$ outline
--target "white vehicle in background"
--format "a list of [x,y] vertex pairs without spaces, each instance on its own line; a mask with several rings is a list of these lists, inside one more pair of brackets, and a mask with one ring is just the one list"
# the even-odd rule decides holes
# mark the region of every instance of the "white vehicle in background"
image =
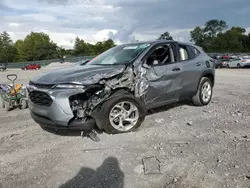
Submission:
[[250,67],[250,57],[248,56],[247,56],[240,58],[234,58],[229,60],[231,61],[228,61],[228,63],[226,67],[229,68],[237,68]]

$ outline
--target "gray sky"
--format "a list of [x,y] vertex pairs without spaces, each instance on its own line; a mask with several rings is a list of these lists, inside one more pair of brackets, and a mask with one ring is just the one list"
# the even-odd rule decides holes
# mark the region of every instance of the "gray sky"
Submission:
[[250,24],[249,20],[250,10],[250,0],[156,0],[0,0],[0,17],[1,21],[0,28],[0,32],[5,31],[9,32],[14,41],[18,39],[23,39],[26,35],[32,31],[42,31],[50,35],[51,39],[59,45],[68,48],[73,47],[75,37],[78,36],[88,42],[94,43],[100,41],[111,38],[118,44],[128,42],[134,40],[149,40],[156,39],[162,32],[169,31],[175,40],[185,41],[189,41],[189,32],[196,26],[202,25],[207,21],[211,19],[221,19],[226,21],[229,26],[237,25],[245,28],[250,32]]

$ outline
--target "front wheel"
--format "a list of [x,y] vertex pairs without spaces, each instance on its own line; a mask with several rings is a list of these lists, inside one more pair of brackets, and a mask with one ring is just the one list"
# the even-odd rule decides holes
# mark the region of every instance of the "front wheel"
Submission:
[[227,64],[226,67],[229,68],[230,68],[229,64]]
[[103,104],[102,107],[102,126],[106,133],[110,134],[121,133],[130,132],[138,128],[141,124],[145,118],[146,112],[145,108],[142,101],[131,94],[127,93],[122,94],[124,95],[119,95],[110,99]]
[[212,83],[210,79],[206,77],[203,77],[200,82],[198,90],[196,94],[192,99],[193,104],[197,106],[204,106],[209,104],[211,100],[213,91],[213,88]]
[[237,67],[237,68],[241,68],[241,66],[238,62]]

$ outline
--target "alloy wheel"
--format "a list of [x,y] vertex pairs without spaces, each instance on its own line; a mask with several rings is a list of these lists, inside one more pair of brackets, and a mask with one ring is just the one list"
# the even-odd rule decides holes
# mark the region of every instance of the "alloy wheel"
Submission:
[[212,94],[212,88],[210,83],[208,82],[204,82],[204,84],[202,86],[201,93],[201,97],[203,101],[203,102],[207,103],[210,99]]
[[138,107],[133,103],[128,101],[124,101],[116,104],[111,110],[109,114],[109,120],[112,127],[119,131],[128,131],[134,127],[137,123],[139,119],[139,112]]

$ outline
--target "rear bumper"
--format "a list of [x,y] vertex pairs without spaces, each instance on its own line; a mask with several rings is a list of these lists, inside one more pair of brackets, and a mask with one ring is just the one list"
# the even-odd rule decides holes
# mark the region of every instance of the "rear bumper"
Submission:
[[250,67],[250,63],[241,63],[241,67]]

